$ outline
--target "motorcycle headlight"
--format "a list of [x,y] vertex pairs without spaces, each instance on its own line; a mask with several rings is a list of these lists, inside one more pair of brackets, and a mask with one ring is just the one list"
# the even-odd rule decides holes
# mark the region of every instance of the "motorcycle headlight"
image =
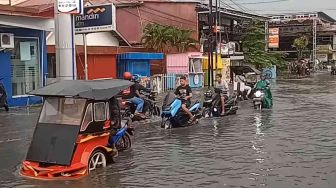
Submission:
[[261,97],[262,93],[261,91],[256,91],[255,96],[257,97]]

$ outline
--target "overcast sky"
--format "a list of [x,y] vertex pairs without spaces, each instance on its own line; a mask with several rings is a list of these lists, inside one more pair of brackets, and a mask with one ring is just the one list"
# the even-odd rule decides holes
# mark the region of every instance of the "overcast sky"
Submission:
[[[322,11],[326,13],[332,17],[336,19],[336,0],[220,0],[223,2],[239,9],[241,8],[249,10],[259,14],[278,13],[282,13],[310,11]],[[235,4],[239,4],[238,8]]]

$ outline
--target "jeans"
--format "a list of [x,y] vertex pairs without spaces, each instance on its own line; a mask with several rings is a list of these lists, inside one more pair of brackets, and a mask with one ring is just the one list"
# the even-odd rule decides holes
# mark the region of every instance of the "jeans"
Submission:
[[129,99],[130,102],[136,105],[137,105],[136,110],[135,112],[137,113],[141,113],[143,112],[144,100],[140,98],[136,97],[132,97],[134,98]]

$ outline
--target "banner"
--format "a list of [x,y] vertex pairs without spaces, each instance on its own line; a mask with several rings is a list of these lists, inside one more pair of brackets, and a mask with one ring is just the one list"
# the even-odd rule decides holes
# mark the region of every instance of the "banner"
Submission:
[[57,6],[58,12],[72,14],[82,14],[83,12],[83,0],[57,0]]
[[279,28],[269,28],[269,32],[268,45],[269,48],[279,48]]

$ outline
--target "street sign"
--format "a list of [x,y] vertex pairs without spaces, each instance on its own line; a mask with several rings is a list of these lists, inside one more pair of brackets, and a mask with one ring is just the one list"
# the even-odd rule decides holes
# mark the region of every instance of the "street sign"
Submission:
[[58,12],[72,14],[82,14],[83,12],[83,0],[57,0],[57,8]]
[[82,15],[76,15],[75,18],[75,32],[78,33],[90,33],[106,31],[111,31],[116,30],[116,22],[115,20],[116,16],[116,11],[115,6],[111,4],[106,4],[108,5],[102,5],[85,7],[84,10],[84,14]]

